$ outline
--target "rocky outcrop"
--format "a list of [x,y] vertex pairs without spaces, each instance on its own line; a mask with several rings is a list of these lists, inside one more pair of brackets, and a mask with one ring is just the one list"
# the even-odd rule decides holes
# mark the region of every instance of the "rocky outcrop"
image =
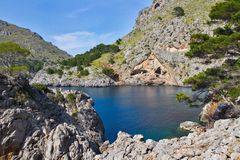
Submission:
[[213,100],[206,104],[203,108],[201,113],[200,114],[200,121],[206,124],[211,124],[215,122],[215,121],[220,119],[235,118],[240,114],[240,109],[239,105],[235,105],[228,102],[223,99],[221,100]]
[[[72,68],[70,71],[63,71],[65,72],[64,74],[60,76],[56,74],[47,74],[45,68],[37,73],[31,81],[31,84],[36,83],[40,83],[49,86],[60,86],[64,87],[73,86],[95,87],[101,87],[112,86],[116,85],[116,82],[114,80],[107,76],[103,74],[99,73],[95,73],[93,70],[89,69],[90,75],[80,78],[76,75],[78,73],[77,72],[76,68]],[[70,75],[67,73],[72,72],[75,74]]]
[[[121,49],[125,56],[126,64],[123,64],[120,70],[116,70],[119,74],[122,80],[127,84],[155,84],[178,85],[182,85],[185,79],[205,70],[212,67],[221,66],[227,58],[220,59],[216,61],[214,60],[202,60],[197,58],[189,59],[184,55],[189,49],[189,43],[192,34],[201,33],[212,35],[215,28],[224,25],[220,23],[210,25],[206,23],[209,19],[208,15],[211,9],[211,7],[222,0],[211,0],[204,3],[193,0],[185,0],[181,1],[173,0],[155,0],[150,7],[146,8],[140,12],[133,31],[122,39]],[[152,54],[157,58],[159,63],[163,65],[163,70],[169,70],[166,72],[172,76],[161,76],[157,77],[153,74],[147,74],[142,72],[132,75],[140,65],[141,70],[148,70],[149,65],[141,65],[146,62],[151,63],[156,63],[156,60],[152,58]],[[185,16],[177,17],[172,14],[174,7],[182,7],[185,12]]]
[[[218,27],[224,26],[223,22],[214,23],[210,25],[208,22],[210,20],[209,15],[211,9],[216,3],[224,1],[222,0],[209,0],[205,2],[193,0],[155,0],[151,5],[140,12],[135,25],[133,31],[121,39],[119,47],[122,50],[118,53],[124,58],[121,62],[117,59],[117,63],[107,64],[105,66],[111,67],[118,76],[119,81],[115,81],[107,78],[100,74],[92,76],[99,78],[93,79],[76,78],[72,79],[68,75],[61,79],[52,79],[47,75],[40,72],[34,80],[46,84],[66,85],[99,86],[106,86],[114,84],[121,85],[172,85],[183,86],[183,81],[187,78],[191,77],[209,68],[220,66],[228,59],[228,57],[217,59],[219,60],[192,58],[191,60],[184,55],[190,49],[189,44],[192,34],[203,33],[213,35],[213,30]],[[185,16],[179,17],[172,14],[175,7],[182,7],[185,12]]]
[[131,72],[131,76],[130,78],[126,77],[125,82],[127,84],[143,84],[141,85],[148,84],[156,84],[163,85],[161,84],[173,85],[177,85],[177,83],[175,79],[174,73],[172,69],[168,64],[164,62],[160,62],[157,57],[153,54],[151,54],[148,58],[139,64],[135,66]]
[[[58,100],[52,99],[57,97],[48,97],[40,91],[35,89],[29,85],[26,79],[19,77],[14,78],[0,75],[0,145],[0,158],[3,159],[88,159],[92,159],[99,151],[98,147],[104,140],[104,130],[102,122],[93,108],[91,103],[87,104],[86,101],[90,98],[83,93],[75,93],[77,103],[73,105],[79,105],[79,108],[76,112],[78,117],[74,118],[66,112],[67,108],[57,104]],[[64,98],[61,104],[68,104],[67,100]]]
[[212,159],[216,160],[231,159],[239,159],[240,155],[239,151],[240,145],[239,141],[240,139],[240,118],[236,119],[232,119],[222,120],[216,121],[213,128],[206,131],[207,132],[196,133],[198,132],[191,133],[187,136],[179,138],[161,140],[157,142],[150,140],[144,141],[141,135],[133,137],[126,133],[120,132],[116,141],[112,144],[104,143],[101,150],[102,154],[95,157],[95,159],[99,160],[112,159],[120,160],[124,159],[139,160],[166,160],[189,159],[193,160]]
[[188,131],[200,133],[206,130],[206,128],[198,123],[190,121],[187,121],[180,124],[180,129],[182,129]]

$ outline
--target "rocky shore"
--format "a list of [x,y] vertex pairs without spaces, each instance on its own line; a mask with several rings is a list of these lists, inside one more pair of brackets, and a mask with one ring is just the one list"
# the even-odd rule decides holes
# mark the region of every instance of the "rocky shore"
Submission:
[[[104,137],[104,127],[100,118],[93,107],[93,100],[86,94],[79,91],[57,90],[50,90],[36,85],[30,86],[27,80],[21,77],[9,77],[4,75],[0,75],[0,144],[0,158],[5,159],[71,159],[76,160],[80,159],[93,160],[91,159],[100,160],[162,160],[189,159],[194,160],[211,159],[215,160],[230,159],[235,160],[240,158],[240,118],[232,113],[239,111],[229,106],[224,112],[220,112],[221,105],[207,104],[200,117],[206,120],[212,120],[213,126],[202,126],[196,123],[190,122],[185,122],[180,125],[181,128],[193,131],[189,135],[180,138],[164,139],[157,142],[150,139],[146,140],[142,135],[138,135],[132,136],[123,132],[119,132],[117,140],[111,144]],[[216,120],[222,118],[230,118],[232,119]],[[216,112],[208,112],[208,110],[214,111]]]
[[[92,159],[95,155],[100,153],[98,148],[104,140],[104,128],[101,120],[92,106],[90,98],[83,93],[76,92],[73,98],[67,98],[70,93],[66,91],[57,95],[53,92],[49,91],[48,96],[40,90],[30,86],[27,80],[21,77],[12,78],[4,75],[0,75],[0,145],[0,159],[80,159]],[[75,116],[72,115],[73,111],[74,110]],[[68,110],[69,107],[73,110]],[[45,88],[44,92],[48,90]]]
[[191,133],[187,136],[179,138],[169,139],[164,139],[157,142],[150,140],[144,141],[143,136],[139,135],[131,136],[127,133],[119,132],[117,140],[112,144],[105,142],[100,148],[102,154],[95,157],[95,159],[100,160],[109,159],[120,160],[124,159],[125,160],[129,159],[134,160],[180,160],[178,159],[187,160],[228,160],[238,160],[240,157],[240,118],[236,119],[232,119],[222,120],[216,121],[213,128],[209,129],[205,132],[197,133],[198,132]]
[[31,84],[36,83],[40,83],[48,86],[63,87],[77,86],[90,87],[105,87],[112,86],[116,85],[116,82],[109,77],[105,75],[102,74],[97,76],[93,74],[83,78],[80,78],[76,76],[70,76],[66,73],[65,73],[60,77],[57,75],[53,75],[47,74],[45,70],[44,69],[40,71],[39,71],[30,82]]

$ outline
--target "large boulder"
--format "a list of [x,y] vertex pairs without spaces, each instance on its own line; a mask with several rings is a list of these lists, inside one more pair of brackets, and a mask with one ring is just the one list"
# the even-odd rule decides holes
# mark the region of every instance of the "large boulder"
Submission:
[[239,114],[240,112],[240,108],[223,100],[218,101],[214,100],[212,100],[212,101],[208,103],[204,106],[202,111],[200,114],[200,121],[206,124],[211,124],[217,120],[222,119],[232,118],[236,118]]

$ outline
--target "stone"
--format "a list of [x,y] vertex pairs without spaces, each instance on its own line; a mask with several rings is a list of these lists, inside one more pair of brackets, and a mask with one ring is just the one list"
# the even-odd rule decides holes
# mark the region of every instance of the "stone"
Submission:
[[[6,105],[0,109],[0,147],[1,159],[10,155],[16,159],[76,159],[74,160],[83,159],[87,159],[85,160],[93,159],[95,155],[99,153],[99,147],[104,141],[104,128],[101,120],[94,109],[91,105],[83,105],[78,114],[81,118],[77,120],[70,116],[64,108],[65,104],[60,105],[49,98],[55,96],[54,92],[51,93],[52,95],[48,97],[44,94],[31,87],[26,79],[22,77],[13,77],[5,76],[0,74],[0,81],[5,83],[5,85],[0,85],[0,91],[4,90],[4,99],[0,99],[0,104],[6,103]],[[31,95],[27,101],[21,104],[16,103],[12,97],[15,97],[19,92]],[[76,96],[84,97],[79,103],[86,99],[90,99],[90,97],[81,92],[74,92]],[[64,93],[68,94],[71,91],[65,91]],[[9,94],[12,88],[16,88]]]
[[205,129],[206,128],[195,122],[187,121],[182,123],[181,122],[180,127],[181,129],[193,132],[199,132],[197,133],[202,132],[205,130]]

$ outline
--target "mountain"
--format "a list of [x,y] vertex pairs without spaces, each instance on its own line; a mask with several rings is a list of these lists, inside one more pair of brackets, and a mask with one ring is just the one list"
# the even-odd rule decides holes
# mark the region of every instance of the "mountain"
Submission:
[[31,53],[29,57],[28,58],[32,60],[37,60],[42,61],[48,63],[57,62],[71,57],[66,52],[61,50],[52,44],[48,42],[45,41],[41,36],[36,33],[31,31],[31,30],[23,28],[17,26],[4,21],[0,20],[0,42],[10,42],[8,41],[14,42],[18,44],[22,47],[28,49]]
[[87,95],[81,92],[75,91],[62,91],[58,90],[52,91],[40,85],[30,86],[27,80],[21,77],[11,77],[0,74],[0,94],[0,107],[1,105],[0,114],[0,159],[74,159],[72,160],[84,159],[89,160],[99,153],[98,147],[104,142],[104,128],[101,120],[92,105],[93,105],[92,99]]
[[[120,67],[122,71],[119,73],[123,82],[133,84],[137,83],[144,84],[159,84],[178,85],[182,85],[185,78],[190,77],[210,67],[222,64],[222,60],[213,61],[207,64],[204,60],[197,58],[190,59],[185,56],[185,53],[190,49],[189,44],[192,34],[201,33],[205,33],[213,36],[213,30],[222,25],[221,23],[209,24],[210,18],[208,16],[212,8],[217,2],[221,2],[223,0],[211,0],[207,1],[201,0],[185,0],[181,1],[173,0],[154,0],[151,6],[146,8],[140,12],[135,25],[133,31],[126,36],[122,38],[120,45],[119,45],[126,60],[126,63]],[[182,8],[184,12],[183,16],[178,16],[173,12],[177,8]]]
[[[209,60],[206,64],[206,59],[194,58],[189,58],[184,55],[190,50],[189,42],[192,34],[201,33],[205,33],[209,35],[213,35],[213,30],[218,27],[224,26],[223,22],[217,22],[211,25],[209,16],[212,6],[224,0],[184,0],[180,1],[174,0],[154,0],[151,6],[146,8],[140,12],[132,32],[117,41],[112,45],[117,45],[121,49],[117,53],[113,52],[102,52],[102,50],[97,50],[98,47],[93,48],[94,52],[98,52],[97,56],[90,56],[94,54],[90,51],[84,54],[88,56],[77,56],[62,64],[68,68],[80,65],[90,71],[90,75],[103,77],[99,73],[105,74],[103,70],[113,70],[115,76],[108,76],[116,82],[108,85],[147,85],[151,84],[164,85],[176,85],[181,86],[186,78],[191,77],[209,68],[221,66],[225,60],[225,58],[213,60]],[[44,84],[52,84],[49,80],[54,78],[54,81],[61,82],[65,85],[66,83],[74,86],[77,79],[79,79],[79,76],[71,76],[71,80],[69,80],[68,75],[64,74],[62,77],[44,74],[47,72],[42,72],[36,77],[42,77],[44,80]],[[93,60],[85,66],[77,62],[86,60],[86,58]],[[175,12],[180,12],[176,8],[182,9],[183,15],[179,15]],[[80,75],[76,69],[70,71],[75,73],[74,75]],[[34,82],[41,82],[40,78],[36,78]],[[68,70],[64,70],[64,73],[68,73]],[[84,80],[89,78],[84,76]],[[81,83],[81,85],[85,85],[85,83]]]

